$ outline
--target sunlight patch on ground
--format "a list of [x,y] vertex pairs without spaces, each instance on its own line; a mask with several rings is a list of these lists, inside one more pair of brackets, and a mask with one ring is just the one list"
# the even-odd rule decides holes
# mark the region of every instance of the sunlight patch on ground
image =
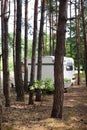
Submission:
[[61,120],[50,118],[47,119],[42,121],[42,125],[43,125],[49,129],[52,130],[65,130],[66,128],[69,129],[71,127],[66,124]]

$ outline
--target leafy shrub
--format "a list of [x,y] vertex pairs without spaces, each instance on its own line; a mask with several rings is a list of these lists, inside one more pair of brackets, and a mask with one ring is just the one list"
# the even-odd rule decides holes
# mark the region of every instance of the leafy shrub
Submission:
[[41,81],[37,80],[36,80],[33,86],[30,86],[30,90],[33,90],[34,91],[38,89],[41,89],[43,93],[49,93],[49,94],[53,93],[54,89],[53,84],[51,79],[47,78],[44,80],[39,80]]
[[46,78],[44,82],[45,83],[45,87],[46,93],[50,93],[49,94],[53,93],[54,89],[54,86],[52,80],[48,78]]

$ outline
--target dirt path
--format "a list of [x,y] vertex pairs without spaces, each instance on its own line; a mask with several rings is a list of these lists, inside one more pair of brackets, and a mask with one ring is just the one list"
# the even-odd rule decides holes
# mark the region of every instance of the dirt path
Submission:
[[[78,86],[74,86],[68,90],[68,92],[64,94],[64,103],[63,118],[64,119],[60,120],[50,118],[52,106],[53,98],[53,96],[51,95],[48,96],[46,95],[42,97],[43,99],[41,103],[37,102],[32,106],[31,105],[27,105],[28,103],[28,95],[26,95],[26,98],[25,103],[16,102],[15,99],[15,95],[16,94],[12,95],[11,102],[11,107],[9,108],[5,108],[3,105],[3,125],[2,123],[3,130],[87,130],[87,89],[83,83],[82,85]],[[9,129],[6,129],[7,128]]]

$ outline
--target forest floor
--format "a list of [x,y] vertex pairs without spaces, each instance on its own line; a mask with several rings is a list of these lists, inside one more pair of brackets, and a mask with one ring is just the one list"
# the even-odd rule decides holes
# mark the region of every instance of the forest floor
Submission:
[[25,102],[19,102],[15,101],[15,93],[12,93],[11,96],[11,104],[10,108],[5,108],[4,105],[4,101],[3,104],[3,111],[2,126],[2,130],[87,130],[87,89],[84,82],[83,83],[82,81],[80,86],[75,85],[70,88],[69,88],[67,93],[64,93],[64,103],[63,114],[63,118],[62,120],[50,118],[52,108],[53,96],[54,95],[46,95],[42,96],[42,101],[40,102],[35,102],[34,105],[28,105],[28,95],[26,95],[26,97]]

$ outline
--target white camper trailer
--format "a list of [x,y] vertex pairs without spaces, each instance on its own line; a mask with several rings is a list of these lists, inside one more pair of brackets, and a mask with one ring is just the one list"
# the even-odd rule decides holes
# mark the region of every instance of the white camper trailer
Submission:
[[66,80],[65,80],[64,85],[65,89],[66,88],[70,86],[75,82],[76,82],[76,79],[74,75],[75,73],[74,66],[74,62],[73,58],[69,57],[64,57],[64,64],[63,62],[64,68],[64,79],[65,79],[69,79],[70,81],[71,82],[66,82]]
[[[52,79],[50,80],[54,81],[54,59],[55,61],[54,56],[44,56],[46,57],[42,57],[42,80],[45,80],[47,78]],[[64,87],[66,88],[70,86],[71,86],[72,82],[72,80],[74,73],[74,60],[72,58],[64,57],[64,79],[68,79],[66,80],[70,82],[67,83],[67,82],[64,83]],[[30,81],[30,77],[31,65],[31,59],[28,59],[28,83]],[[35,73],[35,81],[37,78],[37,58],[36,58]]]

